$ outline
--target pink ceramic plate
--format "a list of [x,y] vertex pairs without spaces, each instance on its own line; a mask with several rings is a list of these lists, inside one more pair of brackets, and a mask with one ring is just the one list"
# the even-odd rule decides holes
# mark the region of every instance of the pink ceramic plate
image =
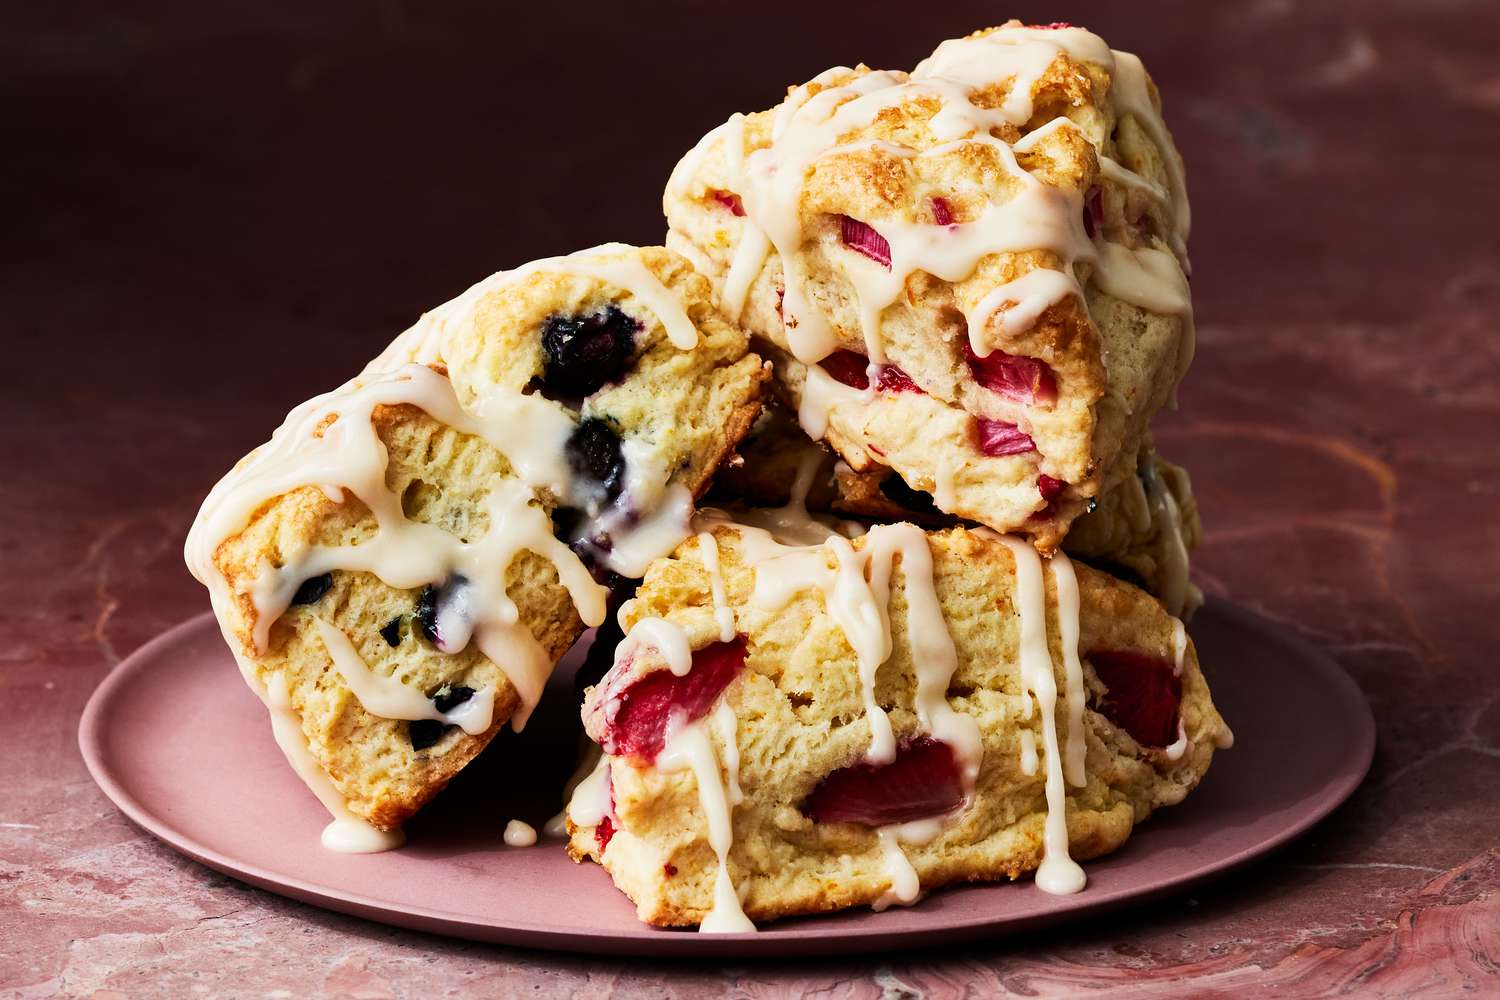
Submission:
[[1088,864],[1089,887],[1077,896],[1049,896],[1027,881],[941,890],[915,906],[875,913],[866,909],[774,923],[755,935],[711,936],[647,928],[597,865],[573,865],[558,842],[544,839],[529,849],[506,848],[500,836],[508,818],[521,818],[538,827],[559,808],[559,790],[572,766],[577,727],[568,661],[524,734],[505,734],[408,827],[409,845],[386,855],[342,856],[321,849],[318,834],[329,817],[292,774],[271,738],[265,711],[243,682],[209,615],[176,626],[135,653],[110,674],[88,703],[79,728],[83,757],[99,786],[133,821],[186,855],[245,882],[323,907],[409,928],[512,945],[637,955],[758,955],[829,954],[947,942],[1040,927],[1174,892],[1252,860],[1304,831],[1349,796],[1367,771],[1374,748],[1374,722],[1359,689],[1330,659],[1262,619],[1222,602],[1202,610],[1191,628],[1218,704],[1238,737],[1235,749],[1218,755],[1204,783],[1184,804],[1154,816],[1117,854]]

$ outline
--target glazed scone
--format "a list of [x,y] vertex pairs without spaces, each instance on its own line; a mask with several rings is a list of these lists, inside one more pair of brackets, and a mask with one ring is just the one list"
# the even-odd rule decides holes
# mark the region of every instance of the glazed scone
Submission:
[[945,42],[912,72],[835,68],[796,88],[772,110],[732,117],[681,159],[663,195],[671,247],[690,257],[714,282],[722,310],[772,346],[765,348],[811,437],[827,440],[855,471],[887,465],[949,513],[1031,538],[1048,552],[1100,491],[1111,464],[1135,454],[1149,417],[1167,401],[1192,357],[1192,314],[1185,273],[1189,214],[1180,159],[1161,119],[1158,96],[1139,60],[1080,28],[1011,24]]
[[323,841],[345,849],[379,849],[396,829],[493,738],[504,723],[523,724],[555,663],[585,628],[604,619],[608,582],[634,576],[687,535],[695,497],[754,420],[767,370],[740,332],[712,309],[707,281],[669,250],[612,245],[503,272],[430,314],[350,383],[296,407],[270,441],[242,460],[211,492],[189,535],[185,556],[196,577],[207,584],[222,630],[251,687],[266,701],[287,757],[336,817]]
[[570,852],[601,863],[647,923],[747,931],[748,922],[867,904],[883,907],[945,884],[1037,874],[1038,886],[1057,893],[1081,889],[1085,875],[1075,862],[1113,851],[1158,807],[1177,803],[1202,779],[1216,748],[1231,743],[1181,624],[1144,592],[1058,555],[1044,561],[1026,540],[963,527],[928,535],[910,524],[882,525],[852,542],[836,536],[821,546],[785,547],[756,529],[722,523],[653,566],[623,616],[629,630],[611,671],[584,702],[584,725],[606,754],[599,770],[575,792],[569,811]]
[[[1116,464],[1090,511],[1074,521],[1062,543],[1063,550],[1152,594],[1175,616],[1188,619],[1202,602],[1202,595],[1189,579],[1189,557],[1201,535],[1198,511],[1187,472],[1156,454],[1147,433],[1138,454]],[[816,513],[876,522],[911,521],[929,529],[956,526],[963,521],[940,510],[929,492],[913,489],[893,470],[876,464],[859,473],[804,435],[784,406],[767,405],[739,449],[740,460],[726,466],[715,479],[707,501],[719,506],[775,508],[790,504]]]

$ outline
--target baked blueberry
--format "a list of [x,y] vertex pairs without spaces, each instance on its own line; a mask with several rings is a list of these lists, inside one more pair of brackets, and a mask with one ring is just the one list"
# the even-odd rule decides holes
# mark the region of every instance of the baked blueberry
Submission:
[[380,629],[380,635],[389,646],[394,648],[400,645],[402,638],[402,618],[398,615]]
[[331,587],[332,581],[331,573],[326,573],[321,575],[304,580],[298,588],[291,601],[292,605],[304,605],[314,603],[324,596]]
[[626,470],[620,437],[606,421],[598,418],[585,418],[575,429],[566,444],[567,457],[571,469],[585,489],[602,495],[595,498],[601,508],[619,495],[623,488]]
[[544,323],[542,334],[544,365],[542,380],[544,390],[551,395],[569,397],[587,396],[622,376],[628,364],[641,325],[612,304],[604,311],[586,316],[551,316]]
[[[468,626],[463,627],[464,639],[456,648],[449,648],[448,641],[459,637],[450,635],[445,637],[440,621],[446,615],[456,614],[463,615],[466,610],[464,606],[468,579],[455,573],[440,585],[427,585],[419,596],[415,612],[415,622],[422,636],[439,649],[448,652],[457,652],[467,641]],[[455,624],[451,618],[449,624]]]
[[425,719],[408,722],[408,736],[410,744],[413,750],[424,750],[431,747],[440,740],[449,727],[440,721]]
[[456,686],[444,685],[431,699],[439,712],[447,713],[457,706],[469,700],[474,694],[474,689],[466,686]]

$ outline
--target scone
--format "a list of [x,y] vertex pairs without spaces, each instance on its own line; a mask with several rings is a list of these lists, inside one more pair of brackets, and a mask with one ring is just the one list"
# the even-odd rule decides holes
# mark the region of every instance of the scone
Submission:
[[1077,862],[1115,850],[1157,807],[1178,803],[1202,778],[1216,749],[1231,742],[1181,624],[1144,592],[1058,555],[1044,561],[1027,541],[980,528],[926,534],[911,524],[880,525],[853,541],[835,535],[822,545],[785,547],[759,529],[721,523],[652,567],[623,617],[629,630],[610,673],[589,694],[582,717],[605,757],[569,804],[570,852],[601,862],[647,923],[752,930],[750,922],[854,906],[912,902],[922,891],[957,882],[1014,878],[1034,870],[1041,889],[1070,893],[1085,882]]
[[323,843],[341,850],[373,850],[393,845],[400,825],[509,723],[521,728],[557,659],[585,628],[604,619],[609,581],[637,576],[687,535],[694,499],[755,418],[767,368],[747,347],[747,337],[713,310],[707,281],[667,249],[613,245],[500,273],[422,319],[359,377],[294,409],[270,440],[241,461],[209,494],[187,540],[187,564],[209,590],[223,633],[248,682],[270,708],[277,739],[299,773],[335,815]]
[[1150,416],[1166,403],[1193,355],[1192,314],[1185,272],[1189,215],[1181,162],[1161,117],[1157,93],[1138,59],[1078,27],[1027,27],[1014,22],[945,43],[911,72],[835,68],[796,88],[774,109],[730,118],[681,159],[663,195],[672,246],[712,278],[722,311],[763,340],[810,436],[827,441],[855,471],[887,465],[949,513],[1027,537],[1049,552],[1101,491],[1110,466],[1134,457]]
[[[1061,549],[1156,596],[1173,615],[1187,620],[1202,602],[1202,595],[1189,579],[1189,556],[1201,536],[1198,512],[1187,471],[1156,454],[1148,434],[1143,436],[1140,453],[1117,465],[1090,511],[1073,522]],[[806,437],[783,406],[767,405],[739,449],[739,460],[728,464],[716,477],[707,501],[720,505],[778,508],[791,503],[813,512],[880,522],[907,520],[927,528],[951,527],[963,522],[939,509],[930,493],[912,488],[893,470],[876,464],[859,473]]]

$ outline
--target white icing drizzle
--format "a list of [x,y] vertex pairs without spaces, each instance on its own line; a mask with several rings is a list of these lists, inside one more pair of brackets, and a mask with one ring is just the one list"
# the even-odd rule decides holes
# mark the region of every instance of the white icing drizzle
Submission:
[[920,845],[928,843],[940,833],[946,824],[943,816],[877,828],[876,833],[890,885],[871,905],[877,913],[893,905],[909,905],[920,899],[920,880],[913,866],[901,848],[902,843]]
[[512,819],[506,825],[503,835],[503,840],[506,845],[512,847],[531,847],[537,842],[537,833],[535,829],[525,822],[518,819]]
[[740,758],[737,737],[738,720],[733,708],[722,698],[709,718],[721,745],[722,762],[725,770],[727,800],[731,806],[742,803],[744,796],[739,780],[739,764]]
[[692,650],[688,637],[679,626],[663,618],[649,617],[638,620],[615,650],[614,665],[618,666],[628,658],[637,647],[644,646],[656,649],[673,674],[680,677],[688,674],[692,667]]
[[1024,540],[986,532],[1010,550],[1015,564],[1016,580],[1015,604],[1019,620],[1021,676],[1026,689],[1035,700],[1041,716],[1047,809],[1044,830],[1044,854],[1036,875],[1036,886],[1049,893],[1068,894],[1081,890],[1087,882],[1082,869],[1069,855],[1065,784],[1056,723],[1057,691],[1047,633],[1047,607],[1042,563],[1034,548]]
[[668,554],[692,533],[691,522],[694,510],[693,497],[686,487],[677,483],[667,485],[659,501],[653,504],[645,516],[641,518],[614,507],[598,520],[600,527],[611,538],[612,548],[602,556],[604,565],[622,575],[633,578],[642,577],[652,562]]
[[1165,485],[1153,464],[1147,464],[1144,484],[1155,529],[1160,540],[1161,552],[1160,580],[1161,600],[1168,613],[1178,619],[1190,610],[1189,556],[1181,529],[1182,516],[1175,499]]
[[1179,761],[1191,746],[1191,742],[1187,735],[1183,721],[1179,717],[1177,739],[1161,751],[1168,760],[1174,762]]
[[593,770],[574,788],[566,809],[567,818],[577,827],[595,827],[610,813],[610,772],[611,762],[608,756],[601,755]]
[[1085,761],[1086,749],[1084,726],[1086,699],[1084,673],[1079,654],[1080,628],[1080,597],[1075,573],[1070,559],[1059,549],[1051,558],[1050,563],[1056,594],[1058,613],[1059,637],[1064,657],[1068,727],[1063,756],[1063,768],[1068,784],[1079,788],[1087,784]]
[[714,883],[712,908],[699,927],[701,933],[743,933],[756,931],[754,925],[745,915],[728,869],[728,854],[733,842],[732,807],[704,718],[685,725],[675,726],[669,723],[666,743],[656,762],[657,769],[663,772],[691,770],[697,782],[700,804],[707,822],[709,842],[717,857],[718,865]]
[[1020,752],[1019,765],[1023,775],[1032,776],[1036,774],[1039,764],[1036,748],[1034,734],[1030,729],[1023,729],[1020,733]]
[[470,735],[479,735],[489,730],[493,717],[494,687],[486,686],[474,692],[471,697],[448,712],[439,712],[432,700],[397,677],[374,674],[344,632],[320,618],[314,617],[314,623],[334,665],[365,712],[378,717],[397,720],[432,720],[458,726]]
[[1036,268],[1013,280],[997,287],[985,295],[965,316],[971,349],[978,357],[988,357],[997,346],[985,333],[992,318],[997,317],[999,330],[1005,337],[1013,337],[1031,328],[1043,312],[1069,295],[1082,296],[1082,291],[1072,274],[1045,268]]
[[[1037,269],[985,295],[967,315],[971,348],[982,357],[995,349],[994,337],[985,335],[991,316],[1000,315],[998,334],[1009,338],[1027,329],[1048,306],[1080,290],[1072,269],[1078,261],[1093,261],[1095,279],[1103,290],[1143,309],[1181,316],[1184,330],[1179,356],[1179,378],[1193,356],[1192,312],[1184,278],[1189,214],[1180,158],[1151,99],[1145,72],[1137,56],[1111,51],[1099,36],[1078,28],[1052,29],[1008,26],[979,37],[945,41],[909,75],[879,70],[850,78],[853,71],[838,66],[793,91],[774,113],[771,144],[745,152],[745,117],[738,114],[703,139],[678,165],[668,190],[687,193],[711,144],[722,143],[729,188],[739,195],[746,215],[722,293],[722,308],[734,318],[742,314],[748,290],[774,248],[783,266],[782,324],[786,347],[810,369],[799,406],[800,424],[816,440],[825,436],[831,408],[870,401],[875,389],[851,390],[825,375],[816,364],[839,346],[836,332],[803,286],[801,190],[816,160],[842,152],[875,148],[904,159],[948,155],[965,145],[983,144],[994,150],[1014,192],[1004,204],[989,203],[976,221],[942,225],[898,219],[868,220],[890,246],[889,268],[855,253],[839,257],[855,292],[871,379],[886,357],[880,330],[882,312],[898,300],[911,274],[921,270],[953,283],[969,277],[987,254],[1048,249],[1063,259],[1061,270]],[[1035,113],[1032,92],[1053,62],[1063,56],[1100,66],[1113,77],[1110,99],[1117,118],[1131,115],[1157,146],[1170,182],[1167,190],[1098,152],[1104,177],[1142,190],[1172,209],[1171,253],[1090,241],[1082,226],[1082,193],[1046,186],[1017,164],[1015,156],[1074,123],[1061,116],[1031,131],[1012,147],[992,134],[1000,126],[1025,126]],[[944,144],[921,152],[879,141],[845,142],[845,137],[869,126],[882,111],[910,101],[935,98],[941,106],[926,124]],[[1000,108],[979,108],[972,101],[974,91],[1007,81],[1008,89]]]
[[[889,616],[890,582],[896,556],[900,554],[908,609],[908,632],[917,679],[916,710],[924,729],[953,748],[967,792],[977,775],[982,751],[978,727],[970,717],[953,711],[945,695],[957,666],[957,656],[935,589],[932,560],[925,533],[909,522],[872,527],[857,552],[844,537],[832,536],[820,546],[755,551],[747,545],[745,559],[754,566],[756,576],[751,601],[770,611],[784,607],[800,590],[812,588],[822,591],[825,608],[856,654],[871,741],[864,758],[871,763],[887,763],[895,758],[896,745],[889,718],[876,697],[876,674],[893,652]],[[831,553],[835,566],[827,565]]]
[[720,641],[731,641],[736,635],[734,612],[727,602],[726,587],[722,572],[717,542],[711,531],[703,531],[698,536],[701,561],[709,578],[715,618],[719,628]]
[[573,772],[565,783],[561,799],[563,804],[561,809],[546,821],[543,827],[543,834],[556,838],[566,837],[569,806],[578,787],[601,766],[602,752],[598,746],[590,741],[585,740]]
[[909,905],[918,899],[920,888],[919,877],[901,847],[897,830],[891,826],[877,829],[878,840],[890,880],[890,886],[871,906],[877,913],[892,905]]
[[375,853],[400,847],[405,838],[399,830],[384,833],[350,811],[344,798],[333,785],[310,750],[298,716],[292,708],[285,675],[277,671],[262,688],[250,672],[246,670],[246,680],[261,698],[270,713],[274,738],[293,769],[330,813],[333,819],[323,830],[320,840],[326,849],[340,853]]
[[1182,673],[1187,644],[1187,639],[1184,624],[1180,619],[1173,617],[1173,638],[1174,676],[1180,677]]

